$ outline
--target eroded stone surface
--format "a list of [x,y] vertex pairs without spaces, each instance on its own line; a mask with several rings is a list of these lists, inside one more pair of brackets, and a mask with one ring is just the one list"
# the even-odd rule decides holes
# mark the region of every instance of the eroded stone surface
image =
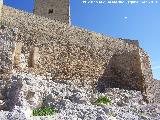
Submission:
[[[34,118],[38,120],[43,119],[47,120],[52,119],[57,120],[61,119],[62,120],[66,120],[64,119],[71,120],[78,119],[87,120],[91,119],[95,120],[99,119],[104,120],[109,120],[116,119],[120,120],[135,119],[146,119],[144,118],[153,119],[160,119],[160,108],[159,104],[146,104],[143,100],[142,95],[140,91],[126,90],[117,88],[113,88],[107,89],[105,93],[100,93],[83,87],[79,87],[75,85],[72,81],[65,80],[59,81],[48,80],[45,76],[38,76],[33,74],[23,73],[18,73],[13,70],[13,75],[11,79],[11,83],[9,88],[9,93],[5,102],[8,103],[12,103],[12,105],[7,104],[11,111],[4,114],[4,110],[0,112],[0,117],[4,119],[1,120],[7,120],[3,118],[12,119],[25,119],[29,120]],[[57,112],[54,116],[39,117],[32,117],[32,108],[39,108],[43,106],[51,106],[55,108]],[[111,104],[107,105],[102,105],[98,106],[92,102],[101,96],[105,96],[111,99]],[[27,97],[29,92],[30,96],[31,97]]]

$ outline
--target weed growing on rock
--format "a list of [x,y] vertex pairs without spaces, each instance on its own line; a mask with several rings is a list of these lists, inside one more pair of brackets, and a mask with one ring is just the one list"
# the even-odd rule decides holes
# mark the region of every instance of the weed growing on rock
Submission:
[[52,107],[47,107],[45,108],[33,109],[33,116],[41,116],[54,115],[56,112],[54,108]]
[[103,96],[99,98],[93,103],[98,104],[107,104],[105,105],[111,104],[111,100],[109,98],[105,97],[103,97]]

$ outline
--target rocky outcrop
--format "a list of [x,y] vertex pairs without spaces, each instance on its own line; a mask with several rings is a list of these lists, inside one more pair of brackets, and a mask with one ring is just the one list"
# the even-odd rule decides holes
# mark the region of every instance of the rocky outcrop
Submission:
[[[47,79],[45,76],[39,76],[29,73],[20,72],[13,71],[13,74],[10,80],[11,82],[10,86],[8,89],[8,93],[5,101],[10,111],[0,111],[0,120],[15,119],[20,119],[18,120],[27,119],[27,120],[34,119],[38,120],[40,119],[49,120],[47,119],[60,120],[71,120],[75,119],[86,120],[92,119],[94,120],[98,119],[103,120],[111,120],[116,119],[120,120],[135,119],[160,119],[160,112],[159,114],[160,106],[157,104],[147,104],[143,101],[143,97],[140,91],[132,90],[127,90],[115,88],[108,88],[105,93],[100,93],[92,90],[87,87],[79,87],[71,81],[67,80],[55,81]],[[33,117],[32,112],[33,108],[39,108],[46,106],[50,106],[54,107],[57,111],[55,115],[50,116],[38,117]],[[97,105],[92,103],[101,96],[106,96],[111,100],[111,104],[107,105]]]

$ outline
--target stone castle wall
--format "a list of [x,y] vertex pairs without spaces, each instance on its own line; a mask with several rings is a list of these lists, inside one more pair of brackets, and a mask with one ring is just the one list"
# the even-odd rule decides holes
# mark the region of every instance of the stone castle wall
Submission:
[[[100,91],[104,91],[106,87],[119,87],[126,89],[132,89],[139,90],[143,92],[147,90],[151,86],[147,83],[149,79],[143,76],[148,72],[144,70],[140,70],[142,65],[143,67],[146,61],[139,58],[144,57],[139,54],[139,48],[138,43],[127,40],[116,39],[75,27],[67,24],[41,17],[21,11],[5,6],[3,8],[3,24],[4,24],[12,28],[18,28],[17,37],[16,42],[22,42],[23,45],[20,51],[25,57],[28,67],[32,67],[36,73],[41,74],[45,73],[53,79],[61,80],[64,79],[69,79],[74,80],[75,83],[84,85],[88,84]],[[145,66],[146,69],[151,66]]]
[[154,98],[154,102],[159,103],[160,103],[160,80],[154,80],[154,82],[152,88],[154,88],[153,91]]
[[[132,50],[134,51],[128,52],[126,51],[120,54],[114,54],[110,59],[106,69],[103,76],[102,77],[99,82],[99,88],[103,89],[103,85],[110,85],[107,87],[113,87],[127,89],[134,89],[142,91],[143,89],[143,85],[142,87],[143,81],[143,79],[140,66],[141,66],[141,62],[140,64],[138,49],[136,50]],[[139,89],[136,89],[137,88]]]
[[159,100],[158,96],[160,93],[160,85],[159,87],[160,81],[157,80],[157,81],[153,79],[152,69],[151,68],[150,59],[146,52],[142,49],[139,49],[140,60],[141,64],[141,69],[143,77],[143,81],[145,82],[144,87],[145,87],[145,91],[144,91],[149,101],[147,102],[153,102],[155,101],[160,103],[160,98]]
[[148,95],[145,96],[149,96],[147,97],[151,99],[149,100],[153,100],[153,96],[154,92],[153,86],[152,86],[154,81],[153,78],[153,76],[151,68],[149,56],[147,54],[143,49],[139,49],[140,60],[141,64],[141,69],[143,77],[143,79],[145,82],[145,86],[143,87],[146,87],[144,92]]

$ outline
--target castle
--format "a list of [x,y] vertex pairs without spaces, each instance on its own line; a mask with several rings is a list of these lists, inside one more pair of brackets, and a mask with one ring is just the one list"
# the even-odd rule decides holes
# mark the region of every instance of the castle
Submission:
[[[85,85],[86,84],[90,85],[94,89],[96,89],[100,92],[104,92],[106,87],[117,87],[125,89],[139,90],[143,93],[144,99],[148,102],[160,102],[160,99],[156,96],[160,96],[160,82],[153,79],[151,67],[149,57],[145,51],[141,48],[139,46],[137,41],[107,37],[107,36],[70,25],[69,0],[65,0],[62,5],[62,0],[60,0],[55,4],[50,1],[52,0],[47,0],[48,2],[40,0],[36,0],[34,12],[36,14],[27,13],[4,5],[1,12],[2,16],[1,23],[11,29],[16,28],[13,30],[14,35],[8,39],[15,44],[13,48],[8,50],[8,52],[13,53],[8,55],[11,61],[9,67],[2,71],[8,71],[12,68],[20,68],[24,71],[28,69],[32,69],[35,74],[46,75],[55,80],[72,80],[77,84]],[[5,66],[8,64],[7,61],[3,61]],[[23,62],[21,58],[22,54],[24,57]],[[5,78],[5,73],[3,73],[3,78]]]

